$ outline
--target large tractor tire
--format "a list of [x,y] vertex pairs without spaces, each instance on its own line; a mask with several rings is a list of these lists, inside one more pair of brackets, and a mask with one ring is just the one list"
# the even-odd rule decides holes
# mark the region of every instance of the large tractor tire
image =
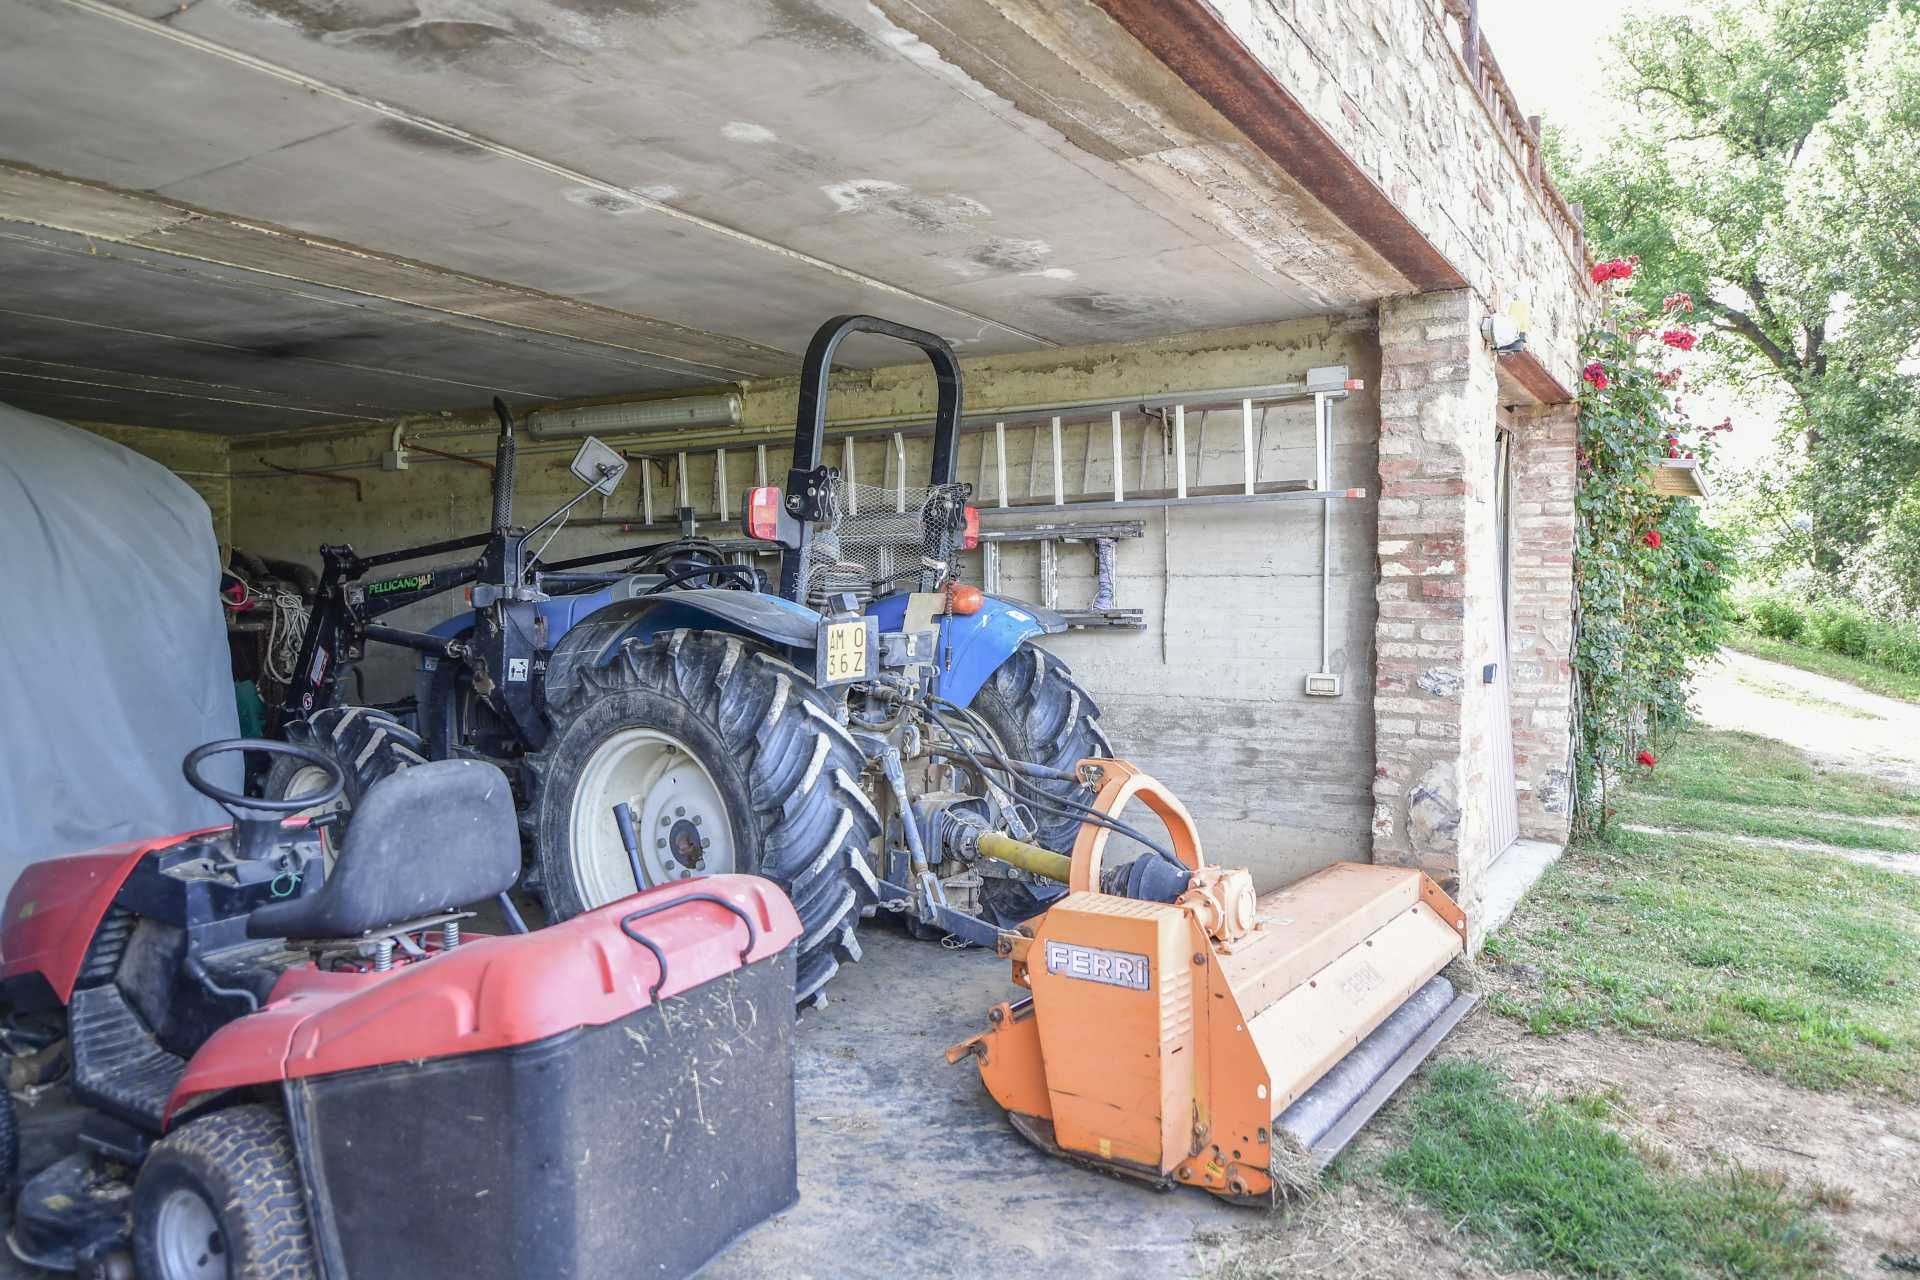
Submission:
[[[605,666],[579,669],[570,681],[547,689],[552,733],[543,752],[530,759],[538,777],[534,822],[548,912],[560,920],[646,888],[700,874],[734,872],[763,875],[785,890],[801,918],[795,993],[802,1003],[817,996],[842,962],[859,959],[855,925],[877,896],[877,882],[865,859],[880,827],[877,811],[859,785],[864,758],[806,674],[737,635],[680,630],[645,643],[630,639]],[[612,809],[628,803],[637,829],[644,884],[637,887]]]
[[[387,712],[374,708],[348,705],[327,708],[313,714],[307,721],[287,726],[288,740],[320,749],[337,760],[345,776],[345,784],[337,799],[301,812],[311,818],[327,812],[350,813],[374,784],[402,769],[426,762],[425,749],[419,736]],[[292,757],[278,756],[262,787],[269,800],[318,792],[328,782],[326,771]],[[323,836],[330,868],[342,828],[337,828]]]
[[145,1280],[317,1280],[318,1273],[292,1140],[282,1116],[267,1106],[245,1105],[222,1110],[184,1124],[154,1146],[136,1180],[131,1216],[137,1274]]
[[[992,729],[1006,753],[1013,758],[1067,771],[1082,758],[1111,756],[1112,749],[1098,722],[1099,709],[1060,658],[1028,642],[1010,656],[976,694],[969,707]],[[988,906],[1005,921],[1028,918],[1064,892],[1064,888],[993,879],[984,888]],[[1070,851],[1081,827],[1077,817],[1038,809],[1034,812],[1040,846],[1063,853]],[[1028,780],[1026,784],[1053,800],[1088,802],[1092,794],[1084,787],[1061,780]]]

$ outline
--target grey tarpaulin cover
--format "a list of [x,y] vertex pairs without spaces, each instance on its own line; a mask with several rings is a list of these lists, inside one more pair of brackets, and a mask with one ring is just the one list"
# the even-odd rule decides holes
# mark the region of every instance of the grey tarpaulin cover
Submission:
[[[107,439],[59,422],[0,404],[0,888],[9,887],[25,865],[43,858],[127,839],[173,833],[228,822],[222,810],[187,787],[179,768],[186,751],[202,742],[237,736],[237,713],[218,588],[220,562],[209,509],[196,493],[164,467]],[[241,758],[236,754],[209,761],[216,784],[238,788]]]

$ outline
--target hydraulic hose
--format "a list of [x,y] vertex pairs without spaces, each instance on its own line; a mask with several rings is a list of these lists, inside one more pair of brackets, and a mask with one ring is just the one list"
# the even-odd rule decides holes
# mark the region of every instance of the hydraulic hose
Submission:
[[184,966],[188,972],[208,993],[220,998],[239,999],[246,1003],[250,1012],[257,1011],[260,1006],[259,1001],[252,991],[240,988],[223,986],[216,980],[200,955],[189,949],[185,957]]

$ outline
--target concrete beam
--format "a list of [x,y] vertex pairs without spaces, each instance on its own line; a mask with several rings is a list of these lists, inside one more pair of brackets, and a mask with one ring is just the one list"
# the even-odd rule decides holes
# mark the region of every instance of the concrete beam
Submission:
[[788,373],[798,362],[792,354],[754,342],[508,284],[138,192],[77,180],[24,165],[0,163],[0,220],[42,226],[187,259],[315,284],[450,315],[598,344],[656,358],[679,371],[715,380]]
[[1094,0],[1124,28],[1181,78],[1422,292],[1461,288],[1468,282],[1420,232],[1389,196],[1364,173],[1293,95],[1248,50],[1204,0]]

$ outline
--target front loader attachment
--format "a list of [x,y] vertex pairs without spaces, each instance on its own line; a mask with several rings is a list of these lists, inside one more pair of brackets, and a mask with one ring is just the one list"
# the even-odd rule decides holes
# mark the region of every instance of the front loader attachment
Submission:
[[1074,849],[1067,896],[1000,945],[1029,996],[993,1009],[988,1031],[948,1050],[950,1061],[976,1056],[983,1081],[1020,1133],[1056,1154],[1161,1185],[1195,1185],[1235,1201],[1264,1204],[1311,1182],[1471,1007],[1477,997],[1458,993],[1440,971],[1466,951],[1465,915],[1432,880],[1416,869],[1341,863],[1257,899],[1247,871],[1206,866],[1186,810],[1152,779],[1117,761],[1088,761],[1103,782],[1094,807],[1111,815],[1136,794],[1164,819],[1189,879],[1175,901],[1146,901],[1103,892],[1100,862],[1107,831],[1086,824]]

